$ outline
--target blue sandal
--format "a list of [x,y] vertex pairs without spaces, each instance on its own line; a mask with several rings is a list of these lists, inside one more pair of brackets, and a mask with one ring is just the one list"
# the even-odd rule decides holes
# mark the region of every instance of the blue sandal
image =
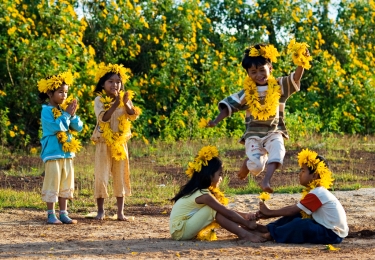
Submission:
[[62,224],[62,222],[58,219],[57,218],[55,213],[48,213],[47,224]]
[[74,220],[68,217],[68,213],[60,213],[59,218],[60,216],[60,221],[64,224],[77,224],[77,220]]

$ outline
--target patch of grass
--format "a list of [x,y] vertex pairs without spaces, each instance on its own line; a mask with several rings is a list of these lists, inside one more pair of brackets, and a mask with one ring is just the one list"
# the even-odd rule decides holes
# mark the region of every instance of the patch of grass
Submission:
[[338,187],[335,185],[334,185],[332,190],[348,191],[351,190],[357,190],[361,188],[368,188],[368,186],[364,186],[359,183],[354,183],[352,184],[345,184],[341,185]]
[[[132,196],[125,199],[126,206],[137,205],[163,205],[170,204],[169,199],[175,195],[183,184],[188,180],[184,173],[188,164],[202,147],[206,145],[216,145],[223,161],[225,171],[233,173],[238,170],[243,159],[223,155],[228,153],[244,152],[244,146],[238,143],[238,138],[214,138],[202,140],[190,140],[175,142],[152,141],[147,145],[141,141],[131,140],[129,143]],[[364,150],[375,153],[375,137],[369,136],[354,136],[334,135],[325,133],[321,135],[312,134],[307,135],[303,142],[286,142],[287,150],[299,150],[303,148],[317,149],[324,152],[325,156],[331,164],[344,162],[349,165],[345,173],[339,173],[334,176],[336,180],[334,190],[353,190],[365,187],[360,181],[374,180],[368,169],[369,174],[358,176],[354,171],[356,164],[360,158],[351,158],[352,150]],[[73,212],[88,212],[96,209],[96,202],[93,196],[94,188],[94,165],[91,158],[94,158],[95,146],[90,144],[84,147],[74,160],[76,189],[74,199],[69,202],[69,210]],[[17,177],[40,176],[44,169],[43,163],[35,155],[31,155],[26,152],[17,151],[17,154],[11,154],[5,147],[0,147],[0,162],[0,170],[4,175]],[[0,207],[27,208],[45,209],[45,204],[41,199],[40,191],[41,187],[32,191],[15,191],[8,187],[0,190]],[[229,187],[230,179],[225,174],[220,188],[229,196],[239,194],[258,194],[262,191],[253,177],[249,177],[247,185],[237,188]],[[275,193],[300,193],[303,187],[297,184],[298,180],[293,176],[288,176],[282,186],[274,187]],[[116,198],[112,197],[111,181],[108,187],[110,196],[105,202],[106,209],[116,208]],[[284,170],[284,174],[297,172],[299,168],[296,161],[294,166],[290,166]],[[30,163],[26,165],[21,164],[24,158],[30,159]],[[182,171],[177,182],[175,170]]]
[[29,208],[42,209],[44,210],[46,208],[45,203],[41,201],[40,194],[38,193],[33,191],[31,192],[17,191],[10,189],[1,189],[0,192],[0,209],[5,208]]

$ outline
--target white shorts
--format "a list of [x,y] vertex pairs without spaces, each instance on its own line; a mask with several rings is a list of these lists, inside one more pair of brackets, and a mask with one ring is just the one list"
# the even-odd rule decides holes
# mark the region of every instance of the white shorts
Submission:
[[247,162],[247,167],[252,175],[257,176],[265,169],[265,165],[271,163],[278,163],[282,166],[285,153],[285,149],[283,137],[281,133],[272,133],[263,138],[255,137],[250,137],[245,140],[245,144],[246,154],[249,159]]

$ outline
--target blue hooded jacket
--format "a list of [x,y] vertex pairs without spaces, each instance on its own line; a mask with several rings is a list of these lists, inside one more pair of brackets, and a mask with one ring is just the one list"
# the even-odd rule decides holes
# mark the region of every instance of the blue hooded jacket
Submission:
[[62,115],[55,120],[52,110],[55,106],[46,105],[42,105],[41,119],[43,135],[41,141],[42,148],[41,153],[41,157],[44,163],[49,160],[68,158],[72,158],[76,155],[72,152],[64,152],[62,148],[62,143],[59,143],[57,138],[56,133],[62,131],[67,132],[68,138],[68,142],[71,140],[72,136],[68,131],[70,129],[80,132],[83,128],[83,124],[78,115],[74,115],[73,117],[68,113],[62,110]]

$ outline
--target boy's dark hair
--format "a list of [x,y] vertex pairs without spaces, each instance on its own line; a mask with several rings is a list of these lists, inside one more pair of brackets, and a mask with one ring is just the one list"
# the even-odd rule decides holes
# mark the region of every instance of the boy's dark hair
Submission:
[[[267,65],[272,66],[272,63],[270,59],[267,59],[262,56],[253,57],[249,56],[250,51],[251,47],[250,47],[246,49],[242,60],[242,67],[246,70],[254,65],[255,67]],[[258,51],[262,45],[262,47],[267,46],[264,44],[257,44],[252,47],[255,47]]]
[[[105,81],[106,81],[114,75],[117,73],[111,72],[106,73],[103,77],[102,76],[98,82],[94,91],[96,93],[101,93],[104,88],[103,88]],[[116,74],[120,77],[121,81],[121,82],[122,83],[122,79],[120,75],[118,74]],[[123,84],[122,84],[121,85],[123,89]]]
[[[322,162],[324,162],[328,169],[329,167],[329,166],[326,160],[323,156],[319,155],[318,156],[317,154],[316,159],[318,159]],[[312,167],[308,167],[309,173],[310,174],[314,174],[317,169],[317,167],[313,168]]]
[[222,167],[222,162],[218,157],[214,157],[209,161],[207,166],[202,165],[202,168],[200,172],[194,172],[191,179],[183,186],[181,188],[177,195],[173,198],[170,200],[175,202],[182,197],[191,195],[192,194],[197,190],[206,189],[210,187],[214,174]]

